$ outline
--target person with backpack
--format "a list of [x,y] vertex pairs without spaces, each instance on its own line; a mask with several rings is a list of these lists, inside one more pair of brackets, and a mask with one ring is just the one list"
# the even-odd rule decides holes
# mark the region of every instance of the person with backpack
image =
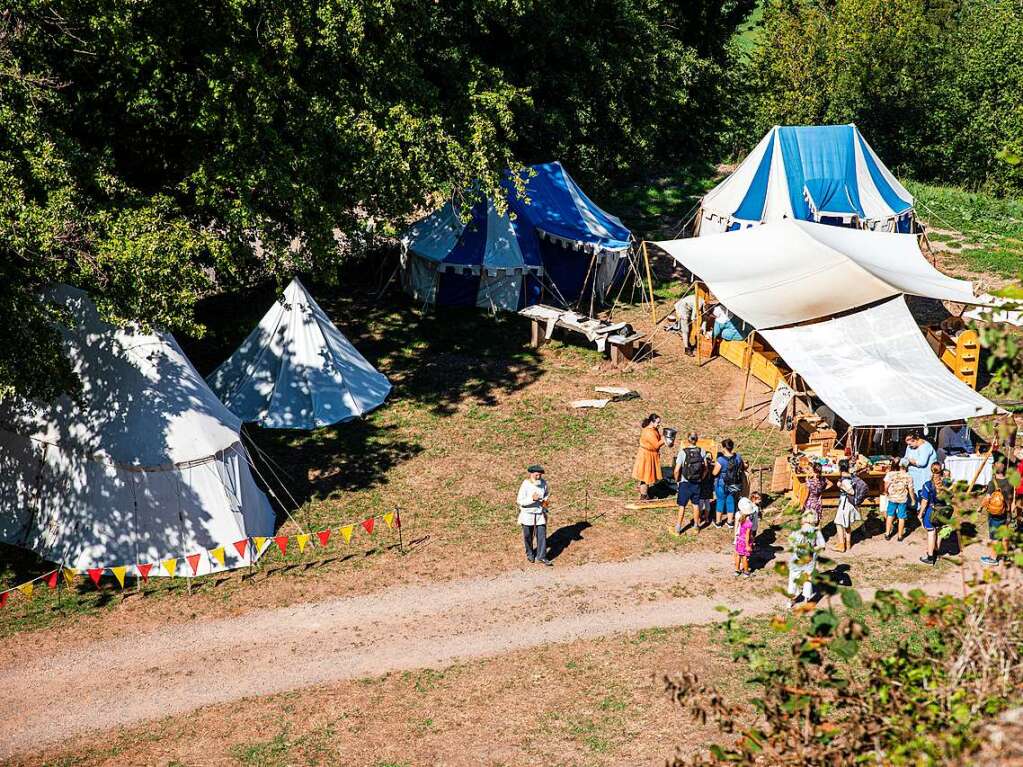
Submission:
[[743,479],[745,468],[741,455],[736,452],[733,440],[727,438],[721,441],[722,450],[717,457],[713,472],[715,478],[716,514],[715,526],[719,528],[726,524],[730,527],[734,526],[734,522],[737,503],[743,489]]
[[705,526],[710,524],[715,503],[715,494],[714,489],[716,480],[714,476],[713,469],[715,465],[715,458],[705,451],[705,469],[704,476],[700,484],[700,498],[699,502],[700,516],[702,522]]
[[841,459],[839,463],[840,478],[838,484],[840,499],[834,522],[837,530],[837,539],[836,550],[843,552],[850,550],[852,545],[852,527],[862,519],[859,510],[859,506],[865,498],[867,493],[867,487],[864,481],[850,472],[850,464],[848,459]]
[[938,557],[938,528],[940,523],[935,514],[936,507],[938,502],[938,488],[942,486],[943,468],[941,464],[936,463],[931,466],[932,478],[924,484],[918,497],[919,515],[920,522],[926,533],[927,540],[926,547],[926,555],[920,558],[920,562],[934,566]]
[[998,564],[998,553],[996,544],[1000,539],[997,531],[1005,525],[1011,513],[1015,495],[1013,486],[1006,476],[1006,465],[1000,461],[995,468],[995,475],[986,488],[987,495],[982,502],[981,507],[988,514],[988,521],[989,543],[992,556],[981,556],[981,562],[987,565]]
[[703,523],[700,504],[701,498],[701,486],[707,470],[706,462],[707,456],[705,451],[698,446],[699,437],[695,431],[688,435],[687,445],[678,454],[673,472],[677,485],[677,499],[678,511],[675,529],[676,534],[682,535],[685,510],[687,505],[693,504],[693,526],[698,533]]
[[909,459],[903,458],[893,465],[893,470],[885,475],[884,482],[887,503],[885,513],[885,540],[890,540],[894,534],[894,522],[898,519],[898,541],[901,542],[905,536],[905,525],[909,508],[917,506],[917,497],[913,478],[909,472]]

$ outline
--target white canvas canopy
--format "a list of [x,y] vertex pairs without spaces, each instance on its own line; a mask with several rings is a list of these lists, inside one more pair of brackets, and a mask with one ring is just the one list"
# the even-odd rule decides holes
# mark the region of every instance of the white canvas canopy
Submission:
[[[102,322],[88,297],[77,289],[61,287],[51,297],[69,310],[74,326],[63,332],[65,348],[83,385],[79,399],[63,396],[52,405],[8,400],[0,410],[0,541],[32,549],[48,560],[78,569],[152,563],[202,552],[198,573],[218,568],[205,551],[253,536],[273,535],[274,513],[250,473],[247,453],[239,441],[240,421],[216,399],[170,334],[112,327]],[[227,567],[250,563],[251,548],[245,557],[228,556]]]
[[937,424],[1000,412],[996,406],[951,374],[929,347],[901,296],[885,303],[834,319],[793,327],[761,331],[762,335],[828,406],[851,426],[897,426]]
[[294,279],[238,349],[208,377],[209,384],[229,409],[245,422],[256,422],[267,428],[312,429],[359,417],[382,404],[391,390],[390,382],[367,361],[329,319],[298,279]]
[[728,309],[758,329],[777,327],[827,317],[902,294],[908,294],[971,304],[983,303],[974,294],[971,283],[944,276],[925,260],[915,235],[850,229],[803,221],[785,220],[735,232],[655,243],[691,272],[699,276]]

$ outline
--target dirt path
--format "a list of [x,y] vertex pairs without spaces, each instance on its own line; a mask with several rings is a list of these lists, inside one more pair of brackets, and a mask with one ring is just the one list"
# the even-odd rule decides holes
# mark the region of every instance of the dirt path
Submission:
[[[374,594],[262,611],[221,620],[186,622],[124,638],[84,645],[43,658],[8,658],[0,700],[0,759],[78,735],[179,713],[212,704],[400,670],[431,667],[543,645],[642,629],[719,621],[718,604],[742,608],[746,614],[763,614],[782,607],[775,577],[763,575],[748,582],[735,582],[723,554],[703,552],[687,554],[662,554],[629,561],[549,569],[533,566],[488,577],[419,586],[393,587]],[[959,584],[958,572],[948,571],[939,575],[928,569],[929,590],[951,590]]]

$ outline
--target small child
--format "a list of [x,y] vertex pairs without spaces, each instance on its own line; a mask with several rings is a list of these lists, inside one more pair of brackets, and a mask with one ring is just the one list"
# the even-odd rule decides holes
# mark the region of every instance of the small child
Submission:
[[753,513],[751,507],[755,509],[749,499],[742,499],[747,502],[739,506],[736,517],[734,546],[735,554],[735,575],[750,578],[749,559],[752,552],[752,541]]
[[715,506],[714,491],[715,493],[715,479],[713,473],[714,459],[708,454],[706,457],[706,471],[703,479],[701,482],[699,507],[702,521],[708,526],[712,520],[712,512]]

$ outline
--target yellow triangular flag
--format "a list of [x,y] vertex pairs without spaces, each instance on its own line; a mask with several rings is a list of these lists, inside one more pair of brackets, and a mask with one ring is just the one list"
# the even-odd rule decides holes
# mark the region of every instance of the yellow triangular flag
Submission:
[[209,553],[222,567],[225,566],[225,550],[223,546],[220,546],[216,548],[209,550]]
[[17,587],[26,597],[31,598],[34,590],[34,584],[31,582],[22,584]]
[[394,515],[393,511],[382,514],[382,518],[390,530],[393,527]]
[[170,558],[162,561],[162,565],[169,575],[173,577],[175,575],[178,562],[177,558]]
[[122,589],[124,588],[125,582],[125,578],[127,570],[127,566],[118,566],[116,567],[111,567],[109,568],[115,576],[119,583]]
[[252,540],[255,548],[255,552],[258,557],[262,552],[267,541],[267,537],[253,537]]
[[352,537],[354,529],[354,525],[348,525],[340,528],[340,532],[344,538],[346,544],[349,543]]
[[63,568],[63,576],[68,586],[73,586],[77,572],[71,568]]
[[300,550],[300,553],[303,552],[311,537],[310,534],[297,534],[295,538]]

